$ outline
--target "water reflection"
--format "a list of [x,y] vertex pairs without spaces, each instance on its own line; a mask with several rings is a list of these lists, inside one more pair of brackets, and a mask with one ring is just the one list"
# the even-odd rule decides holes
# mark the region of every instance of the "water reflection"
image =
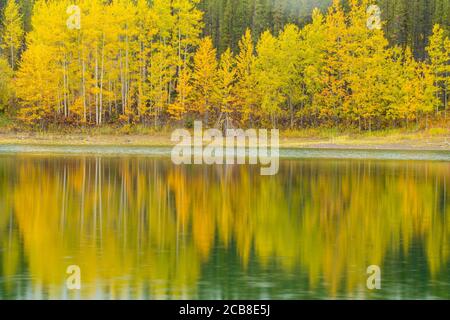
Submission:
[[[115,299],[228,298],[449,298],[450,168],[448,162],[395,162],[336,160],[286,160],[281,163],[279,175],[272,177],[261,177],[258,168],[222,166],[173,166],[169,160],[133,156],[109,157],[10,156],[0,157],[0,298],[98,298]],[[379,264],[383,271],[383,291],[369,292],[366,288],[366,267]],[[66,267],[75,264],[82,269],[82,290],[78,292],[65,290]]]

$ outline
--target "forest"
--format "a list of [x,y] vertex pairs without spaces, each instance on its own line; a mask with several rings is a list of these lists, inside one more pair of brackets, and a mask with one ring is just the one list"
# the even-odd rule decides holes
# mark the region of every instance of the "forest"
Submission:
[[[353,128],[370,131],[387,128],[408,127],[427,128],[431,121],[446,125],[450,82],[450,0],[379,1],[363,0],[333,1],[313,0],[138,0],[86,1],[50,0],[1,1],[0,110],[25,126],[44,128],[53,125],[88,127],[107,125],[140,125],[157,128],[169,126],[191,126],[195,119],[211,126],[271,127],[297,129],[314,127]],[[369,7],[376,3],[381,10],[380,28],[372,28],[367,22],[378,18]],[[71,29],[68,24],[74,13],[73,4],[80,8],[80,26]]]

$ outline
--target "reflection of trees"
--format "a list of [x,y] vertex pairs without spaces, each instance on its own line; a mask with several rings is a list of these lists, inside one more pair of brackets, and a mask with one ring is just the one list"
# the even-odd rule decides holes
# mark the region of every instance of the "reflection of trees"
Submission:
[[[449,189],[445,184],[450,178],[448,163],[400,163],[348,161],[286,161],[282,163],[279,175],[272,177],[261,177],[257,168],[239,167],[173,167],[169,161],[144,158],[19,158],[0,161],[0,204],[1,208],[0,227],[3,275],[11,275],[21,268],[21,260],[26,265],[36,287],[48,287],[49,296],[59,297],[69,264],[78,264],[82,269],[85,296],[93,297],[99,289],[111,298],[152,296],[157,297],[195,297],[202,266],[210,259],[214,247],[219,244],[229,250],[236,248],[242,268],[246,269],[253,253],[262,269],[274,264],[287,272],[306,271],[311,290],[324,283],[332,296],[340,290],[354,292],[365,285],[365,268],[371,264],[383,265],[386,254],[408,254],[413,241],[423,241],[431,277],[436,277],[447,270],[449,249]],[[12,227],[11,219],[15,220],[16,229]],[[23,243],[23,254],[20,248],[21,239]]]

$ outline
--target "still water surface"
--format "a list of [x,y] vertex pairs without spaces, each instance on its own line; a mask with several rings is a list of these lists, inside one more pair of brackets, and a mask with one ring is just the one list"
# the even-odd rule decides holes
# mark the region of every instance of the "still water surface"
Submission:
[[[449,299],[450,288],[450,153],[407,153],[361,151],[341,153],[322,151],[284,151],[287,158],[281,161],[279,175],[264,178],[257,167],[237,166],[174,166],[161,148],[150,155],[137,153],[100,155],[96,153],[63,155],[4,147],[0,152],[0,299],[184,299],[417,299]],[[382,271],[382,290],[370,291],[366,288],[366,267],[379,264]],[[66,267],[77,264],[81,269],[82,287],[80,291],[66,290]],[[359,159],[362,152],[371,160]]]

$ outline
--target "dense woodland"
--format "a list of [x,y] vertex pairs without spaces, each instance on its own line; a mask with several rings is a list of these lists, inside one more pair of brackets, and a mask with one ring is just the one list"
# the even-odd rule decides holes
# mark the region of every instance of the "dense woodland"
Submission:
[[[216,48],[220,54],[229,47],[235,52],[238,48],[238,43],[247,28],[251,28],[255,41],[262,32],[268,29],[276,34],[288,23],[293,23],[301,27],[311,22],[312,13],[314,8],[320,8],[324,13],[331,4],[333,0],[201,0],[197,7],[204,12],[204,27],[202,35],[211,37]],[[407,45],[412,48],[416,56],[423,59],[426,55],[426,48],[433,24],[440,24],[446,31],[450,31],[450,0],[377,0],[376,3],[382,8],[382,17],[385,22],[385,33],[391,44]],[[16,0],[23,15],[25,31],[29,31],[31,27],[31,17],[34,0]],[[349,0],[342,0],[344,11],[349,9]],[[4,7],[8,0],[0,0],[0,12]]]
[[[0,109],[26,124],[45,127],[51,124],[65,124],[73,126],[99,126],[105,124],[141,124],[158,128],[167,125],[189,125],[197,118],[212,126],[276,126],[281,128],[328,127],[353,127],[366,130],[403,126],[428,126],[429,119],[443,119],[447,116],[450,80],[450,16],[450,0],[381,0],[317,1],[307,0],[138,0],[88,1],[46,0],[28,1],[1,0]],[[69,29],[67,8],[75,2],[81,9],[81,29]],[[367,21],[373,16],[366,9],[375,2],[380,6],[383,20],[381,29],[368,28]]]
[[[314,8],[319,8],[325,12],[327,7],[331,5],[332,0],[204,0],[199,7],[205,12],[205,35],[211,35],[215,45],[220,53],[230,47],[236,51],[238,42],[247,27],[252,29],[255,40],[264,31],[268,29],[277,35],[286,23],[293,23],[301,27],[311,22],[311,16]],[[386,34],[391,43],[411,47],[417,57],[422,59],[426,57],[426,47],[428,43],[428,39],[432,32],[433,25],[439,23],[446,31],[450,30],[450,0],[379,0],[373,2],[378,4],[382,11],[382,19],[386,22],[385,27]],[[342,2],[344,10],[348,11],[350,7],[350,1],[346,0]]]

